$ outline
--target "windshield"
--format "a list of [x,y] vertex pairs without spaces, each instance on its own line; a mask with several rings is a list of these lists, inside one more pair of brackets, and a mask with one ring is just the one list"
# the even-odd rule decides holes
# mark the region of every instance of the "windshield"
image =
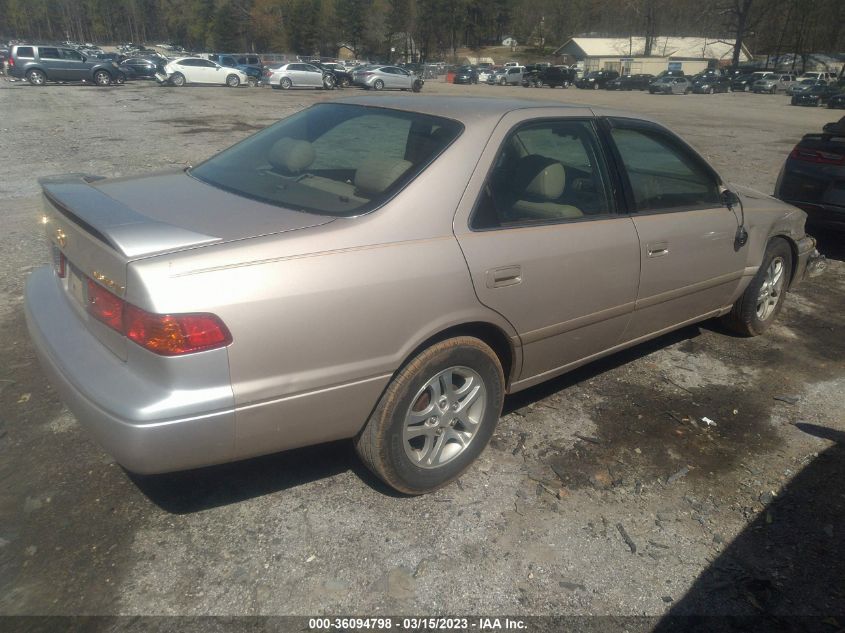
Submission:
[[461,123],[443,118],[383,108],[343,104],[319,104],[281,121],[213,157],[189,172],[202,181],[240,195],[290,209],[342,217],[351,217],[374,209],[383,204],[411,181],[463,131]]

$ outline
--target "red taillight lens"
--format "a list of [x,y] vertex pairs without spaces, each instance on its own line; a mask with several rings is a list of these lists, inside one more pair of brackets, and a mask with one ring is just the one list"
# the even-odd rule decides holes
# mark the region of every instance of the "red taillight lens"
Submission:
[[217,316],[205,313],[165,315],[150,313],[124,301],[89,278],[88,283],[88,311],[93,317],[127,337],[135,343],[156,354],[168,356],[176,356],[223,347],[231,343],[232,339],[230,332]]
[[88,312],[95,318],[116,331],[123,333],[123,311],[125,303],[124,301],[95,282],[89,279],[87,283],[88,293]]
[[845,165],[845,155],[813,149],[803,148],[799,146],[793,149],[790,155],[791,158],[801,161],[822,164]]
[[139,345],[157,354],[170,356],[179,355],[226,346],[232,341],[231,335],[223,323],[216,316],[209,314],[163,315],[149,313],[134,306],[127,304],[124,321],[124,332],[127,337]]

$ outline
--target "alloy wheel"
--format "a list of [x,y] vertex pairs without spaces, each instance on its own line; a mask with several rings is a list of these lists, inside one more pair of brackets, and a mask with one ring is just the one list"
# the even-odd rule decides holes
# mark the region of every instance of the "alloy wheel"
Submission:
[[770,263],[758,294],[758,298],[756,310],[757,316],[761,321],[767,320],[774,312],[781,298],[785,282],[784,267],[784,261],[782,257],[777,257]]

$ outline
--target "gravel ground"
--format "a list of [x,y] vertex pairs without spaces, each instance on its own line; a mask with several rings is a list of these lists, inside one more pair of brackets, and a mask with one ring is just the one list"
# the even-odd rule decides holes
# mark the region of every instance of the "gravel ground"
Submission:
[[[334,99],[354,91],[288,92],[242,88],[161,88],[149,82],[104,89],[60,85],[38,88],[0,80],[0,144],[4,160],[0,178],[0,614],[163,615],[465,614],[648,615],[699,613],[845,614],[843,570],[845,394],[845,254],[841,236],[820,235],[831,262],[828,272],[791,293],[777,325],[763,338],[735,339],[710,322],[681,330],[507,399],[497,434],[477,464],[454,485],[422,498],[398,498],[363,471],[344,442],[188,473],[155,477],[130,476],[92,443],[50,389],[33,357],[22,318],[22,286],[29,271],[47,260],[37,220],[39,176],[67,172],[124,175],[201,160],[264,126],[315,101]],[[684,135],[729,179],[771,193],[782,160],[801,136],[836,118],[830,110],[789,108],[786,97],[748,94],[668,96],[590,91],[428,84],[425,93],[503,95],[605,106],[650,114]]]

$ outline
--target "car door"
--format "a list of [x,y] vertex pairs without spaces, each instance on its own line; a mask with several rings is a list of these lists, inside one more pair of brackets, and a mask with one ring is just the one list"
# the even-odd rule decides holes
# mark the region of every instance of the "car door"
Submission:
[[509,113],[502,119],[481,157],[456,215],[455,232],[466,259],[479,301],[504,316],[516,329],[523,345],[523,364],[517,384],[524,387],[546,379],[617,345],[634,309],[639,275],[639,244],[631,217],[617,212],[613,192],[615,186],[595,131],[592,112],[573,109],[573,118],[559,118],[559,110],[534,110]]
[[78,81],[91,78],[91,68],[101,60],[96,60],[86,61],[82,54],[75,50],[64,48],[58,50],[62,60],[64,76],[73,81]]
[[197,60],[197,68],[201,83],[215,85],[224,84],[227,73],[225,68],[215,62],[208,60]]
[[625,182],[626,195],[640,243],[640,280],[635,311],[625,335],[625,340],[631,340],[710,315],[729,305],[744,271],[747,251],[736,243],[736,237],[739,224],[738,212],[722,204],[722,185],[719,177],[701,157],[676,136],[658,125],[631,119],[609,118],[606,124]]
[[49,79],[55,81],[69,81],[74,80],[68,73],[58,47],[54,47],[38,46],[38,52],[40,61]]
[[323,87],[323,73],[321,69],[311,64],[303,64],[303,73],[305,86],[306,85],[313,87]]

